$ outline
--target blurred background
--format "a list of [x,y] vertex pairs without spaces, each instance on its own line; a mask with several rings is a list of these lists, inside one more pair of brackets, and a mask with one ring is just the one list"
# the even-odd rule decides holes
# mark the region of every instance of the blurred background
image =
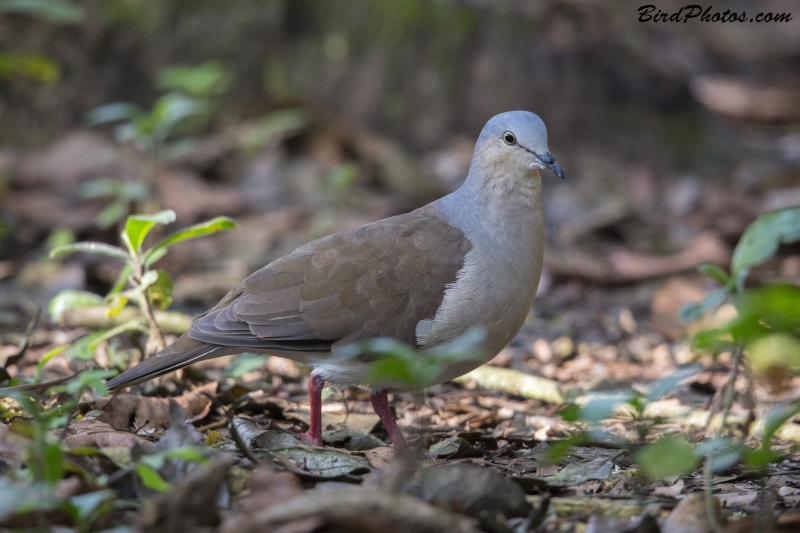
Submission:
[[[118,243],[120,224],[128,214],[174,209],[178,228],[222,214],[237,219],[241,229],[178,245],[158,264],[175,279],[173,308],[192,313],[206,309],[249,273],[311,239],[415,208],[457,188],[466,175],[477,134],[491,115],[523,108],[539,114],[548,126],[550,149],[567,174],[566,182],[544,175],[548,249],[540,294],[526,328],[496,363],[533,369],[551,377],[590,380],[605,376],[613,362],[679,361],[685,328],[674,316],[683,302],[702,299],[710,283],[692,272],[704,260],[725,266],[744,228],[763,211],[800,204],[800,9],[794,1],[734,1],[724,6],[738,11],[790,13],[793,21],[766,23],[639,23],[636,3],[592,0],[0,0],[0,329],[22,331],[36,306],[45,306],[56,292],[73,287],[106,295],[122,265],[106,257],[76,254],[61,262],[46,259],[49,248],[82,239]],[[784,246],[752,279],[800,281],[800,249]],[[684,4],[661,0],[657,8],[672,12]],[[577,355],[595,363],[554,364]]]

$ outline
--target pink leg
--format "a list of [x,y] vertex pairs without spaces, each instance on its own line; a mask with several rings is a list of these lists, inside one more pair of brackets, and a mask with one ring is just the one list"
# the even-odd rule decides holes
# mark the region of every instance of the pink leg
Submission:
[[408,445],[393,416],[390,410],[388,400],[388,396],[386,391],[372,393],[370,398],[375,412],[379,417],[388,433],[393,444],[399,450],[404,450],[408,449]]
[[307,432],[300,434],[299,438],[308,443],[317,446],[323,446],[322,433],[321,396],[325,381],[321,376],[312,373],[309,378],[308,390],[310,405],[310,425]]

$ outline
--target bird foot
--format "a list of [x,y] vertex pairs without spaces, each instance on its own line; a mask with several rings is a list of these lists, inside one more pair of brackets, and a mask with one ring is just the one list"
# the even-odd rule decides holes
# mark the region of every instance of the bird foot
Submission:
[[314,435],[309,432],[305,432],[297,435],[298,438],[305,442],[314,446],[318,446],[320,447],[324,446],[323,441],[321,435]]

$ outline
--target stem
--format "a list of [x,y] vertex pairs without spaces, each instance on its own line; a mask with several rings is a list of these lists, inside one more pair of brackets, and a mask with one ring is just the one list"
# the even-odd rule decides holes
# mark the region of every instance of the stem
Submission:
[[151,305],[146,294],[141,294],[141,300],[140,307],[149,325],[150,333],[146,346],[146,352],[145,357],[149,357],[161,350],[166,346],[165,340],[159,326],[154,317]]
[[704,478],[704,488],[706,507],[707,521],[713,533],[724,533],[724,532],[717,515],[717,511],[716,502],[713,494],[712,477],[711,467],[710,466],[711,456],[707,456],[705,461],[703,470]]
[[719,427],[717,431],[717,437],[721,437],[726,425],[726,420],[730,412],[735,394],[735,385],[743,353],[742,347],[738,345],[734,353],[734,357],[728,380],[727,388],[725,394],[723,409]]

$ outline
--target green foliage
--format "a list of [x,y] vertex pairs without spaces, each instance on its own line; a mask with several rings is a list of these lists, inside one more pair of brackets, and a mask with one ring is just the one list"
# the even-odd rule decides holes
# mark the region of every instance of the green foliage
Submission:
[[4,78],[9,79],[17,77],[23,77],[48,85],[53,85],[58,82],[60,75],[59,67],[50,59],[40,54],[32,54],[0,53],[0,78]]
[[231,77],[220,63],[215,61],[209,61],[199,66],[175,65],[162,69],[157,76],[157,85],[159,89],[179,91],[195,97],[206,98],[224,93],[228,90],[231,82]]
[[48,306],[48,312],[53,322],[57,322],[65,310],[76,308],[92,307],[103,304],[103,300],[100,296],[81,290],[70,290],[68,289],[60,292],[53,297]]
[[298,130],[307,126],[309,120],[306,111],[300,108],[295,108],[291,109],[285,109],[273,112],[267,115],[260,120],[245,137],[242,150],[244,154],[249,156],[254,155],[259,151],[274,138],[283,133]]
[[776,253],[781,243],[791,243],[800,240],[800,206],[763,214],[746,229],[734,251],[730,275],[718,266],[707,263],[698,266],[699,271],[723,285],[723,287],[709,293],[703,301],[686,305],[679,311],[679,319],[689,322],[697,320],[708,311],[715,309],[724,302],[735,292],[740,293],[744,291],[744,283],[751,269],[768,260]]
[[140,202],[146,200],[149,194],[149,187],[142,181],[127,181],[110,178],[87,181],[79,188],[79,195],[84,198],[109,197],[113,200],[96,215],[96,222],[99,227],[104,229],[112,226],[124,218],[130,210],[132,202]]
[[171,489],[171,485],[161,477],[157,470],[156,470],[144,463],[136,464],[135,471],[146,488],[159,492],[166,492]]
[[260,355],[248,353],[243,353],[234,358],[225,370],[224,375],[235,379],[241,378],[244,374],[261,368],[269,356],[265,355]]
[[206,102],[174,91],[158,99],[149,113],[130,103],[114,103],[101,106],[89,112],[86,117],[88,125],[97,125],[113,123],[119,123],[114,129],[115,139],[119,142],[133,142],[139,150],[151,153],[157,156],[164,147],[166,141],[183,121],[192,117],[208,117],[210,109]]
[[637,463],[650,478],[659,478],[684,475],[690,473],[697,467],[699,460],[692,445],[683,437],[672,435],[668,435],[643,448],[638,454],[636,458]]
[[800,207],[786,209],[770,212],[762,215],[746,229],[734,252],[731,266],[733,278],[739,290],[743,288],[744,279],[751,268],[760,264],[773,256],[781,243],[790,243],[800,240]]
[[342,359],[355,359],[361,362],[370,362],[371,371],[366,384],[373,386],[393,386],[409,390],[420,390],[432,385],[445,369],[452,365],[480,359],[480,345],[486,335],[481,329],[472,329],[463,335],[444,344],[425,351],[422,356],[413,348],[399,341],[389,338],[380,338],[354,343],[336,350],[335,356]]
[[63,0],[0,0],[0,13],[5,13],[20,14],[30,16],[52,24],[65,25],[74,25],[79,24],[84,20],[85,14],[84,9]]
[[[168,236],[149,249],[143,249],[144,242],[151,231],[157,224],[169,224],[175,220],[175,213],[169,209],[152,215],[134,215],[128,217],[120,237],[126,249],[98,242],[80,242],[58,247],[51,251],[50,256],[54,257],[75,252],[96,253],[122,259],[125,263],[118,280],[105,299],[80,291],[63,291],[55,296],[49,306],[50,316],[56,321],[66,309],[108,304],[107,313],[115,314],[131,300],[138,305],[147,321],[147,327],[139,320],[134,320],[109,330],[98,331],[75,341],[67,352],[67,356],[90,360],[99,344],[124,332],[140,330],[148,331],[150,335],[159,334],[157,325],[152,317],[152,309],[167,309],[172,303],[173,282],[166,271],[152,268],[153,264],[163,257],[171,245],[187,240],[238,227],[232,219],[221,217],[180,230]],[[94,390],[105,390],[93,382],[83,384]]]
[[[800,286],[780,284],[745,289],[745,282],[750,270],[774,256],[781,244],[800,241],[800,207],[765,213],[746,229],[734,252],[730,274],[717,265],[706,263],[699,266],[697,270],[723,286],[708,293],[702,301],[684,306],[678,314],[683,321],[694,321],[728,301],[732,301],[737,315],[723,326],[698,332],[692,339],[693,349],[715,353],[744,351],[754,374],[775,378],[785,374],[800,373]],[[776,407],[766,419],[761,446],[751,449],[728,438],[707,439],[694,446],[678,436],[667,436],[643,448],[637,456],[637,461],[644,472],[653,477],[682,475],[697,467],[702,457],[706,457],[713,471],[722,471],[738,463],[743,458],[748,465],[759,466],[781,459],[771,448],[772,438],[781,426],[800,412],[800,401]],[[630,398],[631,405],[642,396],[633,393],[594,399],[585,404],[569,406],[562,414],[568,420],[594,423],[612,415],[621,403]],[[667,390],[677,382],[666,381],[651,388],[651,394],[658,395],[657,389]]]

